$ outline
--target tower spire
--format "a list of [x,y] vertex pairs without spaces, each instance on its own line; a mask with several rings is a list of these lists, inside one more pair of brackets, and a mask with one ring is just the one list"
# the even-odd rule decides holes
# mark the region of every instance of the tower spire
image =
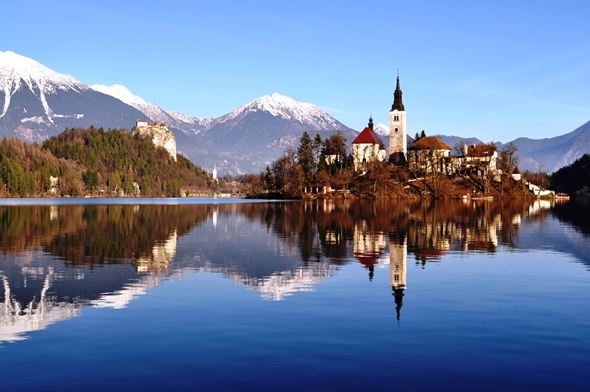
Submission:
[[396,88],[394,94],[394,101],[391,110],[392,111],[396,110],[401,111],[405,111],[405,110],[402,99],[402,91],[400,86],[399,69],[398,72],[396,80]]

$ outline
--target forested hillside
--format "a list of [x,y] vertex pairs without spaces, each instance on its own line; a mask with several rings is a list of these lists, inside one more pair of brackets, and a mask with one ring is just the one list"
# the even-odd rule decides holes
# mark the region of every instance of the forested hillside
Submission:
[[590,154],[585,154],[570,165],[562,168],[555,172],[551,177],[551,183],[553,188],[558,191],[570,194],[581,193],[590,193]]
[[94,195],[99,196],[182,196],[187,193],[207,191],[208,187],[208,174],[179,154],[176,162],[163,148],[156,147],[150,140],[136,136],[125,130],[107,130],[91,128],[87,129],[67,129],[60,134],[45,141],[42,146],[13,139],[3,139],[0,143],[0,192],[4,196],[43,196],[47,195],[66,196]]

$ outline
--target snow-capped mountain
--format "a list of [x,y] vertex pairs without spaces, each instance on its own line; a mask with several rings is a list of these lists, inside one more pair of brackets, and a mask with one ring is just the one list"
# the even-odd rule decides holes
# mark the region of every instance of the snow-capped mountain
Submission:
[[323,138],[338,130],[342,131],[350,141],[356,136],[355,132],[331,116],[319,107],[309,103],[299,102],[289,97],[276,93],[255,99],[238,107],[228,114],[210,120],[209,124],[196,137],[196,143],[181,146],[183,153],[208,168],[216,164],[220,172],[243,173],[261,170],[282,154],[287,148],[296,147],[301,134],[306,131],[313,135],[319,133]]
[[270,95],[265,95],[235,109],[231,112],[219,118],[216,123],[228,123],[234,121],[239,121],[249,114],[264,112],[274,117],[281,118],[287,121],[301,123],[319,130],[324,129],[334,129],[346,127],[316,105],[303,102],[298,102],[291,98],[277,93],[273,93]]
[[214,120],[206,133],[212,143],[223,141],[223,143],[258,148],[293,133],[300,134],[306,131],[310,132],[339,130],[348,131],[348,127],[341,123],[317,106],[309,103],[298,102],[291,98],[277,93],[265,95],[235,109],[231,112]]
[[390,130],[389,126],[388,126],[383,123],[377,123],[374,127],[373,129],[378,135],[388,138],[390,134]]
[[58,73],[33,60],[10,51],[0,52],[0,135],[9,136],[18,136],[26,139],[39,141],[68,127],[96,125],[106,127],[129,127],[143,114],[136,109],[112,97],[96,91],[71,76]]

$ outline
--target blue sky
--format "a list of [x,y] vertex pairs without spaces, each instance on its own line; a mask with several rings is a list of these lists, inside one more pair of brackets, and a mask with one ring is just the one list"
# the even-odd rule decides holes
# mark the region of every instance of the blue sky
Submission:
[[378,122],[388,122],[396,71],[399,67],[410,132],[421,131],[479,137],[484,140],[506,141],[519,136],[548,137],[567,132],[590,120],[590,1],[355,1],[207,1],[47,1],[10,2],[2,5],[4,15],[0,30],[0,50],[10,50],[33,58],[58,71],[72,75],[86,83],[123,84],[148,101],[168,109],[202,117],[217,116],[259,96],[277,92],[321,106],[344,123],[356,129],[363,128],[371,112]]

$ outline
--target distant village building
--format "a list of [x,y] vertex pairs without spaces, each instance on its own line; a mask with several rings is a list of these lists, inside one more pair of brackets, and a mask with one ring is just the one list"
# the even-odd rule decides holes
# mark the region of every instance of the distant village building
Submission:
[[471,168],[483,168],[490,172],[495,172],[497,169],[497,147],[493,144],[479,144],[470,146],[464,145],[463,149],[464,167],[468,169]]
[[451,155],[451,147],[438,138],[433,136],[427,136],[419,139],[409,147],[407,161],[409,170],[413,172],[423,174],[436,172],[447,175],[456,175],[462,173],[471,173],[481,177],[490,174],[500,176],[502,172],[498,171],[497,162],[498,157],[495,144],[481,144],[468,146],[464,145],[460,152],[455,155]]
[[518,168],[515,168],[512,173],[511,176],[515,181],[520,181],[522,180],[522,176]]
[[377,134],[373,131],[373,120],[371,116],[369,120],[368,126],[356,137],[352,143],[353,147],[353,156],[354,170],[358,172],[366,172],[369,163],[377,161],[385,161],[387,157],[385,146]]
[[165,149],[176,162],[177,159],[177,154],[176,143],[174,135],[163,122],[150,122],[143,120],[137,120],[133,133],[142,136],[150,138],[154,145]]
[[325,151],[324,156],[324,160],[327,165],[332,165],[336,164],[341,163],[342,159],[343,159],[340,153],[335,149],[329,149]]
[[214,182],[218,182],[218,174],[215,163],[214,166],[212,173],[212,178]]
[[434,171],[442,173],[448,174],[448,159],[450,156],[451,149],[448,145],[438,138],[433,136],[427,136],[419,139],[410,146],[407,155],[407,161],[409,170],[415,172],[429,173]]
[[390,112],[390,126],[389,149],[388,157],[392,162],[399,163],[405,162],[407,151],[407,140],[406,117],[406,113],[402,98],[402,91],[400,87],[400,80],[398,74],[396,84],[396,88],[394,94],[394,100]]

